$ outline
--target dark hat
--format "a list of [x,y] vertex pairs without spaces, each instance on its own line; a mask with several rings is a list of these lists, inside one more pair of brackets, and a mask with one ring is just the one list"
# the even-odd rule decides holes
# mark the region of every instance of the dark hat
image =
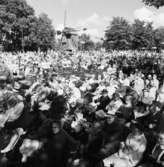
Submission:
[[108,93],[109,92],[105,89],[103,89],[101,93],[104,94],[104,93]]
[[19,83],[21,87],[21,89],[26,89],[30,88],[30,87],[32,84],[32,82],[27,80],[21,80],[23,81],[19,81]]

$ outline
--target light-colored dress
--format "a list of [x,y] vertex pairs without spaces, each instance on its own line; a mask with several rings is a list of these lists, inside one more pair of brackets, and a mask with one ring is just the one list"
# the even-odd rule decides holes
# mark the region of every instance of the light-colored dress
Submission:
[[130,133],[127,138],[124,144],[120,149],[118,153],[116,153],[109,157],[105,159],[104,158],[104,163],[105,167],[110,167],[112,163],[114,166],[115,167],[133,167],[137,165],[141,159],[146,148],[147,142],[145,137],[143,133],[142,132],[140,133]]

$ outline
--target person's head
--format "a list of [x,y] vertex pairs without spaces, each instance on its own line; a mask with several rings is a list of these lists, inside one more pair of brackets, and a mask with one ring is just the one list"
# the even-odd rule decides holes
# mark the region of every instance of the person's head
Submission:
[[126,97],[125,95],[125,103],[127,104],[132,103],[132,96],[127,95]]
[[76,101],[74,100],[70,102],[70,107],[72,108],[76,107]]
[[133,124],[132,122],[130,128],[131,130],[133,135],[138,136],[144,133],[142,133],[142,127],[138,124],[133,123],[135,124]]
[[108,96],[108,91],[105,89],[103,89],[102,92],[102,96]]
[[157,102],[152,102],[154,103],[150,106],[150,110],[152,114],[157,112],[161,111],[162,106],[161,103]]
[[93,133],[98,133],[98,132],[102,131],[103,127],[103,123],[99,121],[95,121],[93,124],[91,129]]
[[151,80],[152,79],[152,75],[149,74],[148,76],[148,80]]
[[155,74],[153,74],[153,79],[157,79],[157,75]]
[[120,99],[120,97],[118,93],[114,93],[113,96],[113,98],[112,99],[116,101]]
[[59,121],[54,121],[52,124],[52,130],[53,134],[58,134],[56,133],[60,132],[61,128],[61,122]]
[[128,75],[124,73],[124,79],[128,78]]
[[113,115],[109,115],[107,118],[106,122],[108,123],[106,124],[112,124],[115,120],[116,117]]
[[158,136],[158,142],[160,145],[164,145],[164,132],[160,132]]

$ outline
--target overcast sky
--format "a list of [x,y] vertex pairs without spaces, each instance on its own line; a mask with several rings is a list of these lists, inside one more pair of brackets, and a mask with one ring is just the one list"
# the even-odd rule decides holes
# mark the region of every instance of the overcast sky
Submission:
[[98,37],[102,36],[105,29],[109,24],[109,23],[113,16],[122,16],[126,18],[130,21],[132,21],[136,18],[147,21],[152,21],[154,22],[154,26],[156,27],[164,25],[164,7],[159,10],[153,8],[145,7],[145,5],[140,1],[142,0],[27,0],[28,4],[30,4],[35,10],[37,15],[44,12],[45,13],[51,18],[55,27],[55,29],[61,29],[63,24],[64,16],[64,12],[66,8],[67,12],[67,25],[69,26],[81,28],[81,29],[85,27],[88,28],[88,33],[94,36]]

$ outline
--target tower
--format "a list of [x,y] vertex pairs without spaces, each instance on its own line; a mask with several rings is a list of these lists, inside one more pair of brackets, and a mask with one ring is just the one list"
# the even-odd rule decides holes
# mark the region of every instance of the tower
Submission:
[[77,41],[78,36],[77,35],[77,31],[79,30],[73,29],[75,28],[69,27],[67,25],[67,12],[65,9],[64,16],[64,27],[62,31],[58,31],[57,34],[60,35],[61,35],[60,44],[59,49],[65,51],[72,51],[70,52],[77,50],[78,46]]

